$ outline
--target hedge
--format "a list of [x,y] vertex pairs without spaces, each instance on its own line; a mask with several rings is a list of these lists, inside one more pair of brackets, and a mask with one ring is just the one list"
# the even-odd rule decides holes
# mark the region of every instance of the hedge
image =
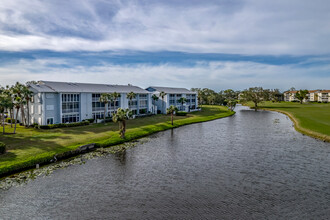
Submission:
[[54,124],[46,125],[40,125],[39,128],[42,129],[52,129],[66,127],[74,127],[88,125],[91,123],[88,121],[81,121],[83,122],[67,123]]
[[183,111],[180,111],[176,112],[176,115],[179,116],[186,116],[187,114],[188,113]]

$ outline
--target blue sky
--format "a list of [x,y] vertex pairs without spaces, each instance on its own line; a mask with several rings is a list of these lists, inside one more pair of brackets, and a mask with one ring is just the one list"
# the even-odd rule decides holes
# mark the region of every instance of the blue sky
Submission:
[[188,87],[208,87],[218,91],[229,88],[240,90],[254,86],[262,86],[268,88],[278,88],[283,91],[292,87],[311,89],[330,89],[330,2],[326,0],[281,0],[273,1],[251,0],[199,0],[180,1],[176,0],[157,1],[143,0],[60,0],[54,1],[32,0],[2,0],[0,7],[0,85],[12,84],[16,81],[47,80],[123,84],[129,83],[143,87],[154,85]]

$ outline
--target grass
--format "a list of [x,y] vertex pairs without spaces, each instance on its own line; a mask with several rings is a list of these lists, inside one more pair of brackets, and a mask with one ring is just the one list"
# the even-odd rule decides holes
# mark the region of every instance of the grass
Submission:
[[[104,124],[93,124],[86,126],[67,128],[61,128],[49,130],[40,130],[32,128],[28,128],[17,126],[17,134],[0,134],[0,142],[6,143],[7,147],[7,153],[0,156],[0,176],[22,169],[31,167],[38,163],[42,163],[50,161],[55,155],[70,151],[75,149],[82,145],[92,143],[96,143],[98,147],[106,147],[111,146],[142,137],[160,131],[188,124],[212,120],[232,115],[234,112],[228,111],[225,107],[219,106],[203,106],[202,111],[190,113],[185,116],[174,116],[174,125],[172,126],[170,120],[170,116],[166,115],[160,115],[135,119],[127,121],[126,139],[121,139],[118,132],[118,125],[112,122]],[[14,130],[8,124],[5,131],[9,133]]]
[[[259,107],[266,110],[271,110],[280,112],[285,114],[289,116],[294,123],[296,130],[307,135],[326,141],[330,142],[330,103],[304,103],[302,104],[294,102],[281,102],[279,103],[265,102],[261,104],[260,103]],[[248,106],[252,107],[254,103],[247,103]]]

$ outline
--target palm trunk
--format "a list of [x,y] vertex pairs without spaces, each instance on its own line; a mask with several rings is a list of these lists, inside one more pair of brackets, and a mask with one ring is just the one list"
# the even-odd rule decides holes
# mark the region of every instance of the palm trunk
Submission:
[[3,118],[3,134],[5,134],[5,119],[4,112],[2,116]]
[[28,128],[30,125],[30,120],[29,107],[29,102],[27,99],[27,124],[26,122],[27,126]]
[[24,127],[25,124],[25,120],[24,107],[25,106],[21,105],[21,122]]
[[171,121],[173,127],[173,113],[171,113]]
[[106,114],[106,105],[105,103],[104,112],[104,123],[107,123],[105,122]]
[[126,120],[123,120],[122,123],[122,138],[125,138],[126,126]]
[[17,121],[19,109],[18,107],[17,109],[15,121],[14,133],[13,131],[14,135],[16,132]]
[[13,124],[13,119],[14,113],[14,109],[10,109],[11,125],[11,129],[13,126],[12,127]]
[[257,111],[257,103],[255,103],[255,111]]

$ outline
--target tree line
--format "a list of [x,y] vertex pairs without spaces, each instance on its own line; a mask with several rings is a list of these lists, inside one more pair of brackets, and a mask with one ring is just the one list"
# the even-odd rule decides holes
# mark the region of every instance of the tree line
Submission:
[[[34,82],[27,82],[25,85],[18,82],[15,85],[2,87],[0,85],[0,120],[3,127],[3,133],[5,133],[5,119],[9,114],[11,118],[10,121],[12,128],[13,122],[15,123],[14,128],[14,134],[16,131],[16,127],[18,120],[18,115],[21,110],[21,122],[23,126],[30,126],[29,109],[28,107],[33,97],[33,92],[29,90],[28,85]],[[27,113],[25,115],[25,109],[27,109]]]
[[213,90],[206,88],[192,88],[191,91],[197,92],[198,96],[198,102],[200,106],[205,104],[210,105],[220,105],[227,106],[232,112],[238,102],[244,103],[247,102],[253,102],[255,106],[255,109],[257,109],[260,102],[266,101],[270,101],[277,102],[282,101],[284,95],[277,89],[264,89],[261,87],[253,87],[240,91],[235,91],[231,89],[223,90],[216,92]]

